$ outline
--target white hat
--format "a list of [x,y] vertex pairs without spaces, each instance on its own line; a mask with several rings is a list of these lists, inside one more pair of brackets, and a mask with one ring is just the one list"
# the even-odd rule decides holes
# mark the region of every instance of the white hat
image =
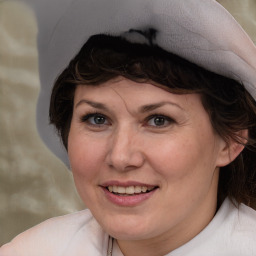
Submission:
[[[53,126],[49,126],[48,113],[51,89],[56,78],[80,49],[91,35],[102,33],[112,35],[123,35],[131,29],[138,30],[144,30],[153,29],[157,31],[154,43],[165,50],[176,54],[211,71],[234,79],[243,83],[252,96],[256,99],[256,48],[252,41],[242,28],[224,8],[214,0],[22,0],[29,3],[34,8],[38,22],[38,42],[41,89],[38,101],[37,116],[37,123],[39,132],[46,145],[61,159],[68,165],[67,154],[56,134]],[[140,41],[139,36],[128,40]]]

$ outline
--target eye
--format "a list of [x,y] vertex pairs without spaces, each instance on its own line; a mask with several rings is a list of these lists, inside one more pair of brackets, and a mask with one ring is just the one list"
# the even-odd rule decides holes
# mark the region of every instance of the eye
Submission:
[[147,123],[149,126],[158,127],[165,127],[171,124],[172,123],[174,123],[174,120],[172,118],[162,115],[153,115],[155,116],[150,116],[147,121]]
[[104,125],[108,125],[109,123],[107,119],[104,115],[96,113],[94,114],[88,114],[82,117],[81,120],[83,122],[85,122],[91,125],[100,126]]

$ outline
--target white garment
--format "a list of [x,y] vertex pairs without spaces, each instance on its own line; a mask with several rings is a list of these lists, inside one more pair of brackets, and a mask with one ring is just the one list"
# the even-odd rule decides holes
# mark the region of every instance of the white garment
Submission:
[[[53,218],[42,223],[24,232],[18,236],[11,242],[0,248],[0,256],[106,256],[107,254],[109,236],[102,229],[93,217],[89,210],[85,210],[80,212],[60,217]],[[256,211],[242,204],[238,210],[227,198],[211,222],[203,231],[190,241],[179,248],[168,254],[168,256],[256,256]],[[116,242],[114,243],[113,256],[123,256]]]

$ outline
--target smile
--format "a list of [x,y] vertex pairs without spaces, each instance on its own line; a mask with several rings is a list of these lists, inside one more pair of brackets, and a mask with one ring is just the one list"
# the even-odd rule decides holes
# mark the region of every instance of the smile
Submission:
[[105,198],[110,202],[116,205],[124,207],[134,207],[139,205],[144,202],[149,200],[155,193],[159,188],[159,186],[148,185],[146,184],[142,184],[135,182],[129,182],[121,184],[119,183],[121,182],[107,182],[109,183],[102,185],[104,186],[100,186],[105,194]]
[[124,196],[128,196],[137,194],[146,193],[147,193],[155,189],[157,187],[151,186],[130,186],[126,187],[122,186],[118,186],[114,185],[115,186],[108,186],[107,188],[109,192],[119,195]]

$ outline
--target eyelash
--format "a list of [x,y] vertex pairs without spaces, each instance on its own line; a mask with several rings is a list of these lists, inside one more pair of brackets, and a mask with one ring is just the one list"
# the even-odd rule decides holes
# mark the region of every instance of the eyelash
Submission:
[[166,120],[168,123],[167,125],[163,125],[157,126],[158,125],[152,126],[154,125],[149,125],[150,127],[155,128],[164,128],[170,125],[171,124],[175,123],[175,120],[172,118],[165,115],[156,113],[157,114],[150,115],[150,116],[146,118],[146,122],[148,123],[149,121],[154,119],[155,118],[163,118],[165,122]]
[[80,121],[83,123],[87,123],[87,124],[95,127],[100,126],[106,125],[104,124],[93,124],[89,122],[89,119],[93,117],[95,118],[96,117],[105,118],[107,120],[109,119],[104,115],[100,113],[96,112],[91,112],[93,113],[89,113],[81,117]]
[[[171,124],[175,123],[175,120],[172,118],[165,115],[156,113],[147,117],[144,122],[145,124],[142,126],[148,126],[154,128],[164,128],[170,125]],[[91,112],[93,113],[89,113],[81,117],[80,121],[83,123],[85,123],[88,125],[95,127],[101,127],[108,124],[102,123],[104,124],[93,124],[88,120],[93,117],[95,118],[96,117],[104,118],[110,125],[111,123],[108,118],[103,114],[96,112]],[[164,119],[165,123],[167,120],[168,124],[166,125],[148,125],[148,123],[149,121],[154,119],[155,118],[160,118]]]

